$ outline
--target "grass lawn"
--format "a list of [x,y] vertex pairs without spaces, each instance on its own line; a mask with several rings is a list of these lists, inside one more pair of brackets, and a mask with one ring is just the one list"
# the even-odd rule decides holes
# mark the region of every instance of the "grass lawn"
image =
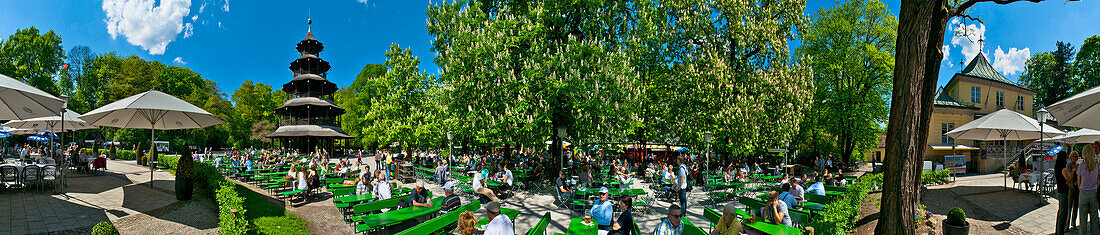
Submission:
[[255,224],[257,234],[309,234],[307,227],[307,222],[297,217],[292,213],[281,207],[279,207],[267,200],[266,196],[257,193],[239,185],[237,190],[244,199],[244,205],[246,212],[245,216]]

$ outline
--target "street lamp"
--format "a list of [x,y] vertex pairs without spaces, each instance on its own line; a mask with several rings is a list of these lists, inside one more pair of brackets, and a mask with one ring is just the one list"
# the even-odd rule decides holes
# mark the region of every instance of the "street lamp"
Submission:
[[456,154],[454,154],[453,145],[453,131],[448,131],[446,134],[448,141],[449,151],[449,153],[452,157]]
[[[1039,146],[1040,152],[1040,159],[1039,164],[1040,162],[1039,174],[1041,180],[1042,177],[1042,172],[1045,172],[1045,168],[1046,156],[1047,154],[1044,149],[1044,128],[1045,124],[1050,118],[1050,114],[1045,108],[1041,108],[1037,113],[1037,116],[1040,128],[1040,142]],[[1040,194],[1040,200],[1043,200],[1043,194]]]

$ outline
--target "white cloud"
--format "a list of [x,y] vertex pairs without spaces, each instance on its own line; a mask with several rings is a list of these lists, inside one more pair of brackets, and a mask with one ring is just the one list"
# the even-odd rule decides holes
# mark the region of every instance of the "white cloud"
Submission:
[[185,65],[188,63],[184,61],[183,61],[181,57],[176,57],[173,59],[173,63],[180,65]]
[[949,60],[950,50],[950,46],[946,45],[943,45],[941,49],[941,51],[943,54],[942,60],[940,61],[944,61],[949,62],[946,64],[950,67],[953,67],[953,63],[952,65],[948,60]]
[[1005,75],[1012,75],[1025,70],[1026,62],[1031,56],[1029,48],[1018,49],[1013,47],[1006,53],[998,46],[994,53],[995,61],[991,64],[995,70],[999,71]]
[[958,23],[960,24],[953,24],[959,21],[956,19],[952,19],[952,24],[958,27],[951,27],[954,34],[951,40],[951,44],[961,49],[961,53],[965,58],[966,64],[977,55],[981,51],[983,42],[984,43],[986,27],[982,23],[972,24]]
[[222,6],[222,10],[226,12],[229,12],[230,11],[229,4],[229,0],[225,0],[225,2]]
[[186,23],[184,27],[185,29],[183,38],[188,38],[193,35],[193,27],[192,23]]
[[355,0],[360,3],[367,4],[369,5],[369,0]]
[[192,21],[197,21],[197,20],[199,16],[197,15],[195,15],[191,17]]
[[161,54],[165,52],[167,45],[175,39],[177,35],[184,31],[183,19],[189,14],[190,0],[162,0],[159,6],[155,6],[155,0],[104,0],[102,8],[106,14],[107,29],[113,40],[119,35],[125,36],[128,42],[141,47],[153,55]]
[[204,12],[207,5],[207,3],[205,2],[201,5],[200,6],[199,13],[203,13]]

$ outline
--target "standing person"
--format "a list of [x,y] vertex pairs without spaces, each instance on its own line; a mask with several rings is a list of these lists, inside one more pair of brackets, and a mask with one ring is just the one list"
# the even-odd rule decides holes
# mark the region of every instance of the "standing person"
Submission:
[[1064,234],[1068,225],[1070,206],[1068,196],[1068,188],[1067,179],[1072,173],[1066,168],[1068,155],[1065,151],[1062,151],[1057,154],[1055,166],[1055,176],[1057,195],[1057,199],[1059,203],[1056,220],[1056,235],[1060,235]]
[[1077,180],[1076,170],[1079,164],[1080,158],[1080,152],[1074,151],[1069,156],[1067,170],[1069,173],[1067,180],[1067,184],[1069,189],[1069,223],[1068,230],[1073,230],[1077,228],[1078,224],[1078,207],[1080,190],[1079,189]]
[[678,183],[677,185],[679,188],[679,197],[681,204],[681,208],[687,209],[687,190],[688,178],[687,180],[688,171],[687,167],[684,163],[684,160],[681,158],[677,158],[679,165]]
[[1090,145],[1086,145],[1083,151],[1084,163],[1078,166],[1076,171],[1080,191],[1079,204],[1080,226],[1078,230],[1080,235],[1100,233],[1100,218],[1098,218],[1098,204],[1096,196],[1097,182],[1097,178],[1100,172],[1097,168],[1096,158],[1094,148]]

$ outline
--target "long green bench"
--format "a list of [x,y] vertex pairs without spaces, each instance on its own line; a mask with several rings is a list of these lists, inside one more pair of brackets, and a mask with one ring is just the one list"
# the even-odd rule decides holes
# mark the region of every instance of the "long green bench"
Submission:
[[398,202],[403,199],[408,199],[410,195],[401,195],[387,199],[371,202],[359,204],[352,207],[352,214],[358,216],[353,216],[352,219],[354,221],[356,217],[359,217],[366,213],[378,211],[385,209],[396,207]]
[[457,222],[461,214],[466,211],[475,211],[481,207],[480,201],[475,200],[462,206],[461,207],[420,224],[416,226],[397,233],[396,235],[409,235],[414,234],[418,235],[425,234],[430,234],[438,232],[448,232],[446,231],[440,231],[446,227]]
[[707,235],[707,233],[693,224],[685,217],[681,218],[681,220],[683,227],[681,232],[681,235]]
[[835,197],[818,195],[816,194],[808,193],[804,195],[807,201],[819,203],[823,204],[827,204],[831,203],[837,199]]
[[710,221],[712,227],[716,226],[716,225],[719,221],[721,217],[720,213],[712,209],[708,208],[704,208],[704,214],[703,212],[704,217]]
[[361,223],[355,226],[355,232],[365,232],[379,229],[398,224],[410,219],[436,212],[440,209],[440,206],[444,197],[439,197],[431,200],[432,207],[422,207],[412,206],[396,210],[393,210],[378,214],[369,214],[353,218],[353,221]]
[[[545,231],[551,219],[550,212],[546,212],[534,226],[525,233],[525,235],[545,235]],[[639,234],[641,233],[637,233],[635,234]]]

